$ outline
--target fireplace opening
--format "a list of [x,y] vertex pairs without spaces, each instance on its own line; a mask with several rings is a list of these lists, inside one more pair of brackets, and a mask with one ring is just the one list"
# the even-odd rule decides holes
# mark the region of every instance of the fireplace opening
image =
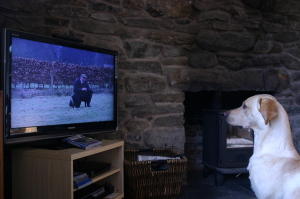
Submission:
[[224,174],[235,173],[247,173],[246,167],[253,152],[254,137],[252,129],[239,129],[226,123],[224,113],[227,110],[233,109],[241,106],[244,100],[253,95],[265,93],[274,94],[274,92],[240,91],[202,91],[198,92],[189,92],[185,93],[185,125],[186,139],[185,152],[189,160],[189,169],[203,169],[205,178],[211,169],[215,171],[215,184],[218,186],[222,184]]

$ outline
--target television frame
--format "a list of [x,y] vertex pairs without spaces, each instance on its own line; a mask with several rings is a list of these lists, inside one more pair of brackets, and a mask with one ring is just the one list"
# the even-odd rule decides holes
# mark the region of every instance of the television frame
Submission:
[[[3,110],[2,114],[4,119],[3,124],[3,131],[4,143],[7,144],[21,143],[35,141],[58,138],[61,138],[78,134],[104,133],[118,130],[117,103],[117,81],[118,77],[117,73],[118,67],[118,52],[114,50],[91,46],[82,44],[78,42],[68,40],[55,37],[48,37],[20,31],[8,29],[4,29],[2,32],[1,57],[0,84],[0,88],[3,92]],[[11,120],[12,122],[11,113],[12,100],[11,93],[12,85],[11,74],[12,70],[11,62],[12,58],[11,53],[11,44],[13,36],[14,37],[34,41],[82,50],[112,55],[114,56],[114,66],[113,68],[114,72],[113,77],[111,80],[113,83],[112,87],[113,91],[113,111],[112,115],[113,119],[109,121],[94,121],[81,123],[59,124],[25,127],[18,128],[22,133],[11,134]],[[26,132],[30,127],[29,133],[26,133]],[[64,103],[68,106],[68,102]]]

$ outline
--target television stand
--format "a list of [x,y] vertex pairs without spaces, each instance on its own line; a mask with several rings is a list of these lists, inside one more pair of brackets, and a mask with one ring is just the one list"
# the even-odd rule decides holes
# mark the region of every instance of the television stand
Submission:
[[109,183],[114,186],[114,190],[115,196],[111,199],[122,199],[124,195],[123,158],[124,160],[124,141],[110,140],[102,140],[103,142],[101,147],[99,147],[87,150],[78,148],[72,148],[61,150],[52,150],[28,147],[16,149],[12,151],[12,199],[51,199],[55,198],[72,199],[74,198],[74,193],[78,190],[73,187],[73,180],[74,162],[79,161],[87,161],[105,162],[111,164],[111,169],[92,178],[92,183],[101,186]]

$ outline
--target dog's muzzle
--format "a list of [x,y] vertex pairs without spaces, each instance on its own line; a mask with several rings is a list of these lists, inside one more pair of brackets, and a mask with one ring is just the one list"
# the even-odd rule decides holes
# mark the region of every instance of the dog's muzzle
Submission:
[[[227,123],[231,125],[228,121],[228,118],[230,114],[230,111],[227,111],[222,114],[226,117],[225,118]],[[235,126],[239,129],[243,129],[243,127],[241,126]]]

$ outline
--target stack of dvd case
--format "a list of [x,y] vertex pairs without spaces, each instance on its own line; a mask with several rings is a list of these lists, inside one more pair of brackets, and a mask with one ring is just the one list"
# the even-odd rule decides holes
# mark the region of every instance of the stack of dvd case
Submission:
[[87,173],[76,171],[74,171],[73,174],[73,185],[75,189],[80,189],[89,185],[92,184],[92,181],[87,174]]
[[79,147],[80,148],[86,149],[90,149],[94,148],[99,147],[101,146],[102,142],[103,141],[92,138],[84,136],[80,134],[77,135],[69,137],[63,139],[63,141],[75,146]]

